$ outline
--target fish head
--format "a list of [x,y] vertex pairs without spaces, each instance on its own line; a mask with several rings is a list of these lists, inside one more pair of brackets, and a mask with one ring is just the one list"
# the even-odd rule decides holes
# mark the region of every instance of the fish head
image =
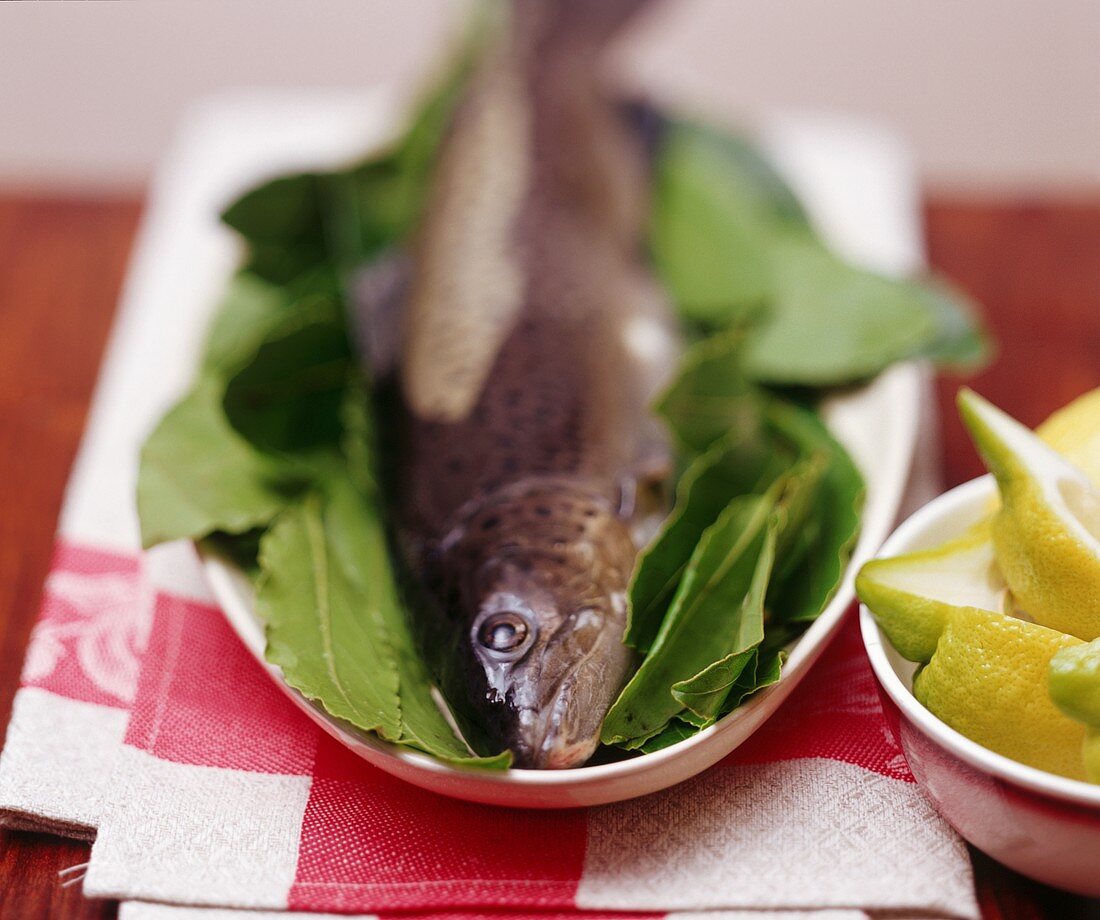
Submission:
[[626,589],[636,550],[627,527],[608,505],[581,495],[565,500],[559,495],[525,496],[511,505],[489,508],[470,524],[478,546],[462,571],[460,637],[469,676],[470,701],[495,741],[512,751],[519,768],[562,768],[578,766],[590,758],[598,745],[603,719],[624,682],[634,657],[622,641],[626,617]]

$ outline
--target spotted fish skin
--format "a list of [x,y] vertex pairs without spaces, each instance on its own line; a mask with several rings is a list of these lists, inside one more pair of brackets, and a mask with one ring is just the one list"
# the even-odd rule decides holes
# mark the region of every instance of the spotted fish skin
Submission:
[[640,523],[654,509],[641,500],[670,465],[664,434],[647,410],[653,394],[670,371],[677,349],[664,298],[640,260],[646,211],[647,164],[643,141],[599,91],[595,63],[604,42],[638,2],[618,0],[586,5],[574,0],[518,0],[509,26],[487,50],[460,105],[440,157],[435,185],[411,257],[410,279],[404,296],[395,444],[399,534],[408,558],[444,611],[468,676],[468,701],[495,742],[512,750],[521,768],[565,768],[585,763],[597,746],[602,720],[633,666],[623,642],[628,582],[638,548]]

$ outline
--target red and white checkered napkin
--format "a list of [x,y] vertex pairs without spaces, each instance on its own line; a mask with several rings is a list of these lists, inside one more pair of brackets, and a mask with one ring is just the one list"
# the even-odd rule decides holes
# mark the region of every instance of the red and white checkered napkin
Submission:
[[[213,605],[166,590],[148,591],[139,559],[62,542],[58,548],[0,768],[0,805],[24,825],[99,828],[84,882],[86,894],[197,905],[362,913],[472,911],[668,911],[798,909],[886,910],[972,916],[975,909],[966,850],[920,795],[898,751],[890,741],[853,619],[777,715],[726,761],[689,783],[644,799],[585,811],[523,812],[466,804],[421,791],[372,768],[322,733],[287,700],[246,652]],[[161,912],[131,905],[124,917],[161,916]]]
[[[89,425],[65,503],[56,552],[0,762],[0,817],[8,824],[96,838],[83,883],[86,894],[124,899],[123,920],[244,919],[238,908],[367,913],[411,912],[460,920],[490,911],[583,919],[613,912],[726,912],[731,916],[851,918],[882,910],[902,915],[977,916],[969,859],[962,843],[923,799],[889,736],[852,620],[774,718],[726,761],[686,784],[643,799],[581,812],[520,812],[467,804],[423,792],[370,767],[320,732],[286,700],[230,632],[205,587],[192,549],[178,544],[140,556],[132,501],[138,447],[147,429],[189,377],[206,314],[235,258],[232,242],[217,225],[218,208],[235,189],[263,174],[357,150],[378,107],[294,100],[228,102],[199,113],[158,179]],[[869,258],[877,241],[913,240],[902,183],[888,181],[873,194],[836,195],[832,224],[878,228],[865,248]],[[855,153],[872,149],[840,132],[828,143],[793,144],[789,151],[826,151],[805,174],[820,177],[822,164],[837,163],[829,189],[844,188],[844,175],[888,177],[891,169],[850,169]],[[873,214],[853,213],[860,200]]]

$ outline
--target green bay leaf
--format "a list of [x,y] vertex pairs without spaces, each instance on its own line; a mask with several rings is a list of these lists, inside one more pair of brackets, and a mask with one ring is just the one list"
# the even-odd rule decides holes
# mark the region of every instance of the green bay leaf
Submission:
[[671,694],[673,684],[691,677],[732,650],[748,648],[762,639],[762,626],[743,604],[768,539],[769,521],[775,506],[774,495],[746,496],[734,499],[702,536],[651,649],[610,710],[603,727],[603,742],[619,744],[635,739],[647,739],[663,729],[684,707]]
[[859,532],[865,493],[864,480],[848,453],[836,440],[815,412],[792,403],[776,399],[767,408],[769,424],[808,455],[825,459],[812,505],[805,509],[800,526],[792,531],[797,535],[809,538],[786,551],[793,564],[779,570],[769,594],[768,605],[778,619],[791,623],[806,623],[816,618],[838,590]]
[[302,501],[286,509],[261,541],[260,563],[264,574],[256,600],[267,625],[267,658],[281,668],[288,683],[335,717],[393,742],[410,746],[450,762],[500,769],[511,761],[507,754],[489,758],[476,757],[455,733],[433,697],[432,682],[416,646],[400,595],[377,502],[359,490],[349,476],[334,476]]
[[312,492],[281,515],[261,541],[260,562],[264,575],[257,597],[258,610],[266,622],[268,660],[282,668],[285,680],[309,699],[321,704],[330,715],[395,742],[402,735],[398,672],[380,608],[395,596],[385,544],[378,539],[375,522],[344,501]]
[[322,298],[305,308],[299,307],[286,321],[274,327],[262,341],[250,361],[227,381],[223,405],[228,421],[256,447],[278,457],[330,451],[338,447],[343,431],[343,412],[349,382],[357,372],[357,364],[349,346],[345,327],[336,305]]
[[221,220],[252,243],[280,244],[289,246],[314,239],[320,234],[323,219],[318,173],[303,173],[277,177],[246,192],[224,210]]
[[773,287],[766,311],[750,337],[745,350],[745,367],[751,377],[773,385],[832,386],[868,378],[894,362],[918,354],[938,336],[938,324],[916,292],[915,285],[866,272],[842,262],[812,238],[796,233],[774,239],[770,248]]
[[992,359],[994,350],[993,342],[981,326],[976,305],[957,288],[939,277],[931,277],[918,286],[918,294],[935,323],[937,330],[936,336],[922,351],[923,356],[931,359],[938,365],[956,372],[971,372],[979,370]]
[[769,247],[771,236],[781,228],[805,228],[805,219],[795,197],[750,144],[699,125],[675,122],[666,128],[660,143],[655,169],[650,244],[654,265],[684,319],[713,329],[747,317],[771,295],[772,285]]
[[692,346],[681,360],[676,378],[655,403],[655,409],[666,421],[682,446],[693,452],[702,452],[719,438],[734,430],[746,438],[754,436],[760,429],[762,397],[758,389],[745,375],[741,358],[745,336],[739,331],[727,331],[708,338]]
[[642,742],[632,749],[646,754],[657,752],[689,738],[698,733],[698,728],[676,717],[660,732]]
[[143,445],[140,456],[137,490],[137,507],[144,547],[176,539],[199,539],[218,531],[236,535],[266,525],[278,514],[303,483],[287,475],[287,468],[255,448],[229,424],[222,409],[222,383],[214,377],[200,377],[193,389],[165,415]]
[[686,325],[708,332],[758,319],[746,356],[748,376],[770,384],[823,387],[850,383],[871,377],[895,361],[923,356],[955,368],[972,369],[988,360],[990,348],[973,308],[961,295],[935,277],[920,279],[883,277],[837,258],[816,234],[788,187],[752,146],[700,126],[673,123],[658,140],[650,237],[652,261]]
[[723,717],[743,704],[747,698],[762,689],[778,682],[781,676],[782,665],[786,658],[786,651],[782,649],[773,649],[762,646],[758,651],[751,668],[746,668],[734,682],[717,718]]
[[205,342],[200,370],[203,374],[226,377],[240,370],[251,358],[270,329],[283,320],[292,303],[293,299],[285,288],[271,283],[248,270],[241,270],[231,279],[216,311]]
[[741,436],[739,432],[732,432],[692,462],[682,476],[677,489],[676,503],[657,534],[637,560],[628,592],[629,606],[625,642],[643,652],[648,651],[653,644],[683,575],[702,536],[734,498],[745,495],[763,494],[788,468],[795,458],[786,446],[770,439]]
[[747,671],[745,684],[750,686],[754,684],[758,648],[764,637],[764,602],[775,558],[776,548],[777,523],[773,518],[756,562],[751,581],[742,601],[738,628],[728,645],[726,653],[690,678],[673,683],[671,690],[672,696],[688,711],[680,716],[701,727],[713,723],[723,708],[727,697],[738,680]]

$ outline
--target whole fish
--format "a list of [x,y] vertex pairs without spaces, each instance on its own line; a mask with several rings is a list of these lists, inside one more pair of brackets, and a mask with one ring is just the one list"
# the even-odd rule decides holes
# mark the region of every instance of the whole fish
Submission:
[[[512,750],[518,767],[563,768],[585,763],[597,745],[602,721],[632,668],[632,653],[623,643],[628,582],[640,543],[663,510],[658,487],[671,469],[665,435],[648,413],[649,403],[672,366],[678,349],[666,301],[643,265],[643,233],[647,216],[648,165],[644,140],[622,109],[601,95],[597,74],[600,51],[640,0],[519,0],[508,7],[508,21],[483,48],[443,144],[425,214],[405,263],[407,281],[387,289],[401,312],[396,372],[399,393],[395,440],[398,529],[407,558],[445,614],[463,662],[469,704],[494,742]],[[368,299],[381,300],[379,277],[393,270],[376,268]]]

